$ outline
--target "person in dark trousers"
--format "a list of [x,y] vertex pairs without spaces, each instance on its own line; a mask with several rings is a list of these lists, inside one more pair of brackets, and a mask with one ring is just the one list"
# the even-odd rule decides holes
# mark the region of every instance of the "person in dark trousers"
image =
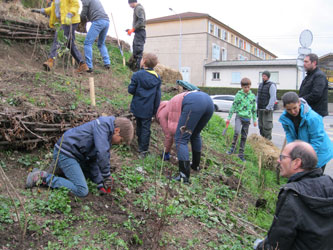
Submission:
[[253,248],[257,250],[269,250],[273,249],[286,250],[312,250],[317,249],[328,250],[333,248],[333,239],[332,235],[333,229],[333,179],[326,175],[322,176],[320,169],[316,168],[317,162],[316,152],[307,142],[297,141],[286,145],[278,160],[281,176],[288,177],[288,183],[282,187],[279,194],[273,221],[266,238],[262,240],[257,239]]
[[113,180],[110,171],[110,151],[112,144],[118,144],[125,143],[130,144],[133,138],[134,130],[132,123],[129,119],[125,118],[110,116],[102,116],[97,119],[66,131],[62,137],[57,142],[54,148],[53,159],[57,164],[55,167],[60,169],[66,178],[55,176],[45,171],[41,171],[36,168],[28,175],[26,183],[26,188],[31,188],[37,185],[41,184],[55,188],[66,187],[75,195],[79,197],[87,196],[89,190],[86,181],[86,177],[91,179],[96,184],[99,191],[102,194],[109,192],[113,184]]
[[307,72],[307,75],[302,82],[299,92],[299,96],[306,100],[313,110],[319,114],[323,117],[328,115],[328,81],[325,74],[318,68],[318,56],[315,54],[310,54],[305,57],[304,62],[304,67]]
[[158,61],[157,56],[151,53],[146,53],[148,54],[144,54],[140,64],[141,70],[135,72],[132,76],[130,85],[128,87],[128,92],[133,95],[130,110],[136,118],[136,134],[137,132],[139,151],[140,157],[144,158],[148,154],[150,138],[151,131],[150,130],[152,118],[156,113],[160,103],[161,97],[161,79],[159,75],[152,69],[157,65]]
[[262,78],[263,82],[259,84],[258,91],[257,102],[258,116],[260,135],[264,137],[269,140],[273,139],[272,138],[273,119],[273,115],[274,105],[276,101],[276,90],[277,92],[276,84],[270,81],[269,82],[270,76],[270,72],[264,71],[262,74]]
[[192,152],[194,153],[192,167],[195,171],[199,166],[201,154],[202,143],[200,134],[202,130],[207,124],[212,116],[214,111],[214,105],[210,96],[204,92],[198,91],[190,91],[184,97],[181,106],[181,114],[178,123],[175,136],[175,141],[179,167],[179,175],[174,178],[174,180],[186,183],[190,183],[190,170],[191,166],[189,158],[188,142],[191,141]]
[[252,117],[254,124],[255,128],[257,125],[256,97],[255,96],[250,89],[251,87],[251,82],[249,78],[243,78],[241,81],[241,87],[242,89],[238,91],[236,95],[228,116],[226,122],[228,125],[232,117],[233,113],[236,113],[235,124],[235,128],[234,135],[231,147],[227,154],[233,154],[237,146],[238,138],[241,133],[241,137],[238,157],[243,161],[245,161],[244,153],[245,145],[251,120]]
[[127,30],[127,34],[130,36],[134,31],[135,34],[133,42],[133,56],[136,61],[136,70],[140,70],[140,64],[144,49],[144,46],[146,38],[146,32],[145,28],[146,24],[146,18],[145,11],[143,7],[140,3],[137,3],[137,0],[128,0],[129,6],[134,9],[133,17],[133,21],[132,28]]
[[105,69],[110,69],[110,60],[108,51],[105,42],[109,28],[109,18],[104,9],[100,1],[101,0],[81,0],[82,4],[82,11],[80,15],[82,22],[86,22],[90,21],[91,25],[84,42],[84,50],[86,63],[89,69],[87,72],[93,72],[93,55],[92,46],[98,36],[98,43],[97,41],[98,48],[102,57]]
[[[60,23],[61,25],[60,29],[64,31],[64,35],[67,39],[66,46],[70,50],[71,54],[79,66],[75,73],[82,73],[88,71],[88,66],[82,58],[82,56],[80,52],[77,48],[75,44],[75,32],[80,22],[80,16],[78,13],[80,6],[78,0],[53,0],[51,6],[47,8],[37,9],[33,9],[30,11],[37,13],[45,14],[50,17],[49,20],[49,27],[54,28],[56,23]],[[47,61],[43,63],[43,65],[46,71],[50,71],[54,67],[54,63],[57,56],[60,45],[58,41],[58,32],[55,32],[54,38],[50,53]]]
[[286,134],[286,138],[288,143],[292,142],[296,140],[301,140],[309,143],[313,147],[317,154],[318,160],[318,168],[321,168],[324,173],[326,164],[333,158],[333,145],[329,137],[325,131],[322,117],[311,109],[304,99],[299,99],[298,95],[294,92],[287,92],[282,96],[282,100],[285,110],[280,117],[279,120],[281,123]]

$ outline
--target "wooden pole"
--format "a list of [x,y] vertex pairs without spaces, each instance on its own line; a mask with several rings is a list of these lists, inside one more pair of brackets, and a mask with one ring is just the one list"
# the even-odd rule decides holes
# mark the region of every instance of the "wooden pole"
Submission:
[[96,106],[95,97],[95,92],[94,83],[94,79],[93,77],[89,77],[89,81],[90,93],[91,104],[92,106]]

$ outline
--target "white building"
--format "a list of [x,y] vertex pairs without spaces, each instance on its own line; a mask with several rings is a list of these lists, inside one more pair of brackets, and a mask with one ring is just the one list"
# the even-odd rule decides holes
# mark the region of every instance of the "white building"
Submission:
[[243,77],[246,77],[250,79],[252,83],[252,88],[257,88],[260,82],[262,82],[262,72],[268,70],[271,74],[270,80],[276,83],[278,89],[299,90],[303,78],[303,73],[297,68],[296,59],[276,59],[274,60],[241,61],[218,61],[209,63],[205,65],[205,86],[210,87],[240,87],[240,82]]

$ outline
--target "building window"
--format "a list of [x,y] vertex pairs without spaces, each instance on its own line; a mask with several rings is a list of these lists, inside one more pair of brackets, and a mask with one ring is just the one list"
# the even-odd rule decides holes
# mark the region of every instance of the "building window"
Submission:
[[239,48],[243,49],[244,44],[243,46],[243,40],[241,39],[239,39],[239,46],[238,44]]
[[221,49],[222,53],[222,59],[220,60],[225,61],[227,60],[227,50],[224,48]]
[[221,29],[219,27],[217,30],[217,35],[220,39],[221,37]]
[[216,80],[214,81],[220,80],[220,72],[213,72],[212,75],[212,80]]
[[251,46],[247,41],[246,43],[246,51],[250,53],[251,53]]
[[232,83],[240,83],[241,79],[241,73],[239,72],[232,72]]
[[[270,78],[269,80],[277,84],[279,84],[279,71],[269,71],[271,75],[270,74]],[[264,72],[259,72],[259,78],[261,82],[262,80],[262,73]]]
[[219,62],[220,58],[220,46],[216,45],[217,44],[212,44],[212,60],[218,60]]
[[222,30],[222,39],[226,41],[228,40],[228,32],[224,30]]
[[237,36],[235,39],[235,45],[238,46],[238,42],[239,40]]
[[214,24],[211,24],[210,22],[209,26],[209,30],[210,34],[213,34],[214,32]]
[[247,60],[248,60],[248,58],[240,54],[238,56],[238,60],[242,61]]

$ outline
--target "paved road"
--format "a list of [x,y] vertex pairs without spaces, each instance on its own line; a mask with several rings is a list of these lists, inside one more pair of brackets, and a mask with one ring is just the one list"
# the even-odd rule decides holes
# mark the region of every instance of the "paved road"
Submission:
[[[281,111],[275,111],[273,115],[273,126],[272,141],[277,147],[281,149],[283,145],[285,134],[281,124],[278,120],[281,114]],[[328,116],[324,118],[324,123],[325,129],[327,133],[331,140],[332,142],[333,140],[333,116]],[[325,170],[325,174],[327,174],[333,177],[333,160],[331,160],[327,165]],[[251,123],[249,131],[249,135],[254,134],[252,133],[259,134],[259,130],[258,127],[254,127]],[[228,114],[227,112],[216,112],[219,116],[225,119],[227,118]],[[231,119],[231,123],[234,127],[234,121],[235,113],[232,120]]]

